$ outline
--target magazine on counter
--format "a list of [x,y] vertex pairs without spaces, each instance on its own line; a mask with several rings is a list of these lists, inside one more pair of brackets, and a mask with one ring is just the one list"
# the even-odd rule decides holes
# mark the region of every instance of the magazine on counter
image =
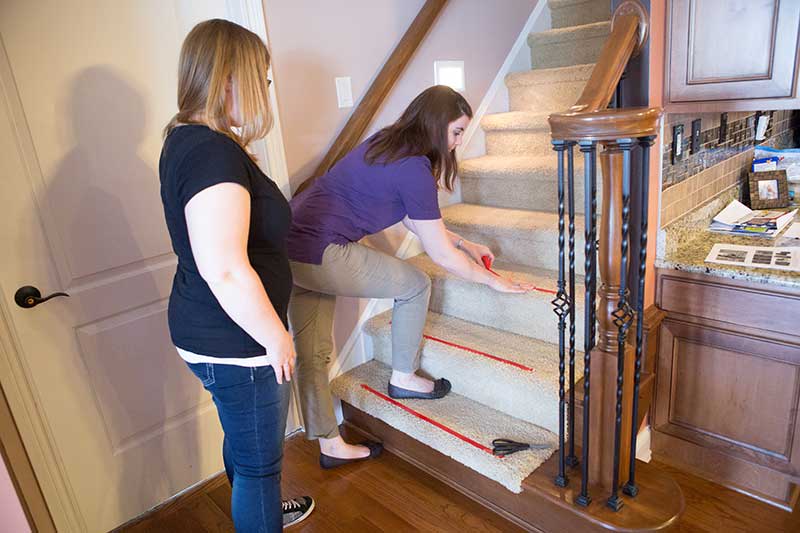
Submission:
[[761,210],[753,211],[737,200],[733,201],[714,217],[709,227],[710,231],[732,234],[765,237],[774,237],[784,229],[795,217],[797,209],[788,212],[780,210]]
[[800,247],[773,247],[751,246],[716,243],[706,258],[705,262],[756,268],[766,268],[800,272]]

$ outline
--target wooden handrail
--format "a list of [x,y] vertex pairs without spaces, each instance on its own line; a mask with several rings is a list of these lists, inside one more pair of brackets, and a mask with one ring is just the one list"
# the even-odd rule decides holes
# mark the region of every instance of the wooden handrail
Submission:
[[630,60],[642,47],[648,36],[648,14],[639,0],[625,0],[615,11],[612,21],[612,30],[602,50],[588,81],[576,103],[565,112],[552,114],[549,118],[552,139],[565,140],[607,140],[655,134],[658,120],[661,114],[660,110],[637,109],[619,110],[606,110]]
[[396,82],[408,64],[446,4],[448,0],[427,0],[401,39],[344,127],[320,163],[308,179],[301,183],[294,194],[299,194],[313,183],[315,179],[325,173],[337,162],[360,143],[364,134]]

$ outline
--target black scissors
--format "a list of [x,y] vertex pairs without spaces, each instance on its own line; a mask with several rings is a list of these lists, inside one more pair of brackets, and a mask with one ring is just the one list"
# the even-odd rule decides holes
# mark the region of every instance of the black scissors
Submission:
[[549,449],[551,446],[547,444],[532,444],[516,442],[512,440],[503,438],[499,438],[492,441],[493,448],[492,451],[494,456],[503,456],[510,455],[517,452],[531,449],[532,450]]

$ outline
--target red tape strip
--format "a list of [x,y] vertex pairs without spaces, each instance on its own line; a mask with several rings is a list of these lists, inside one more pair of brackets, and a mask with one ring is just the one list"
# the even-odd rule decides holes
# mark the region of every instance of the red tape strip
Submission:
[[[393,399],[388,396],[381,393],[366,384],[361,384],[361,388],[377,396],[395,406],[400,408],[418,418],[440,429],[473,446],[491,455],[494,455],[492,449],[487,447],[444,425]],[[501,455],[498,455],[497,458],[505,458]]]
[[[487,255],[484,256],[482,256],[482,260],[486,269],[491,273],[497,277],[501,276],[491,268],[491,258]],[[557,295],[557,291],[536,287],[534,285],[533,290],[540,292]]]
[[489,358],[496,361],[513,366],[522,370],[530,372],[534,372],[534,369],[525,365],[506,359],[484,352],[477,350],[455,343],[438,338],[425,334],[423,338],[449,346],[454,347],[478,355]]

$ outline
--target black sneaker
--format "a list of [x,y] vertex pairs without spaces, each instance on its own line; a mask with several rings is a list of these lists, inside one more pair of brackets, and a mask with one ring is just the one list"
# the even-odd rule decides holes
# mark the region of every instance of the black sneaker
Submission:
[[315,501],[309,496],[303,496],[282,501],[283,519],[283,529],[297,524],[301,522],[311,514],[315,507]]

